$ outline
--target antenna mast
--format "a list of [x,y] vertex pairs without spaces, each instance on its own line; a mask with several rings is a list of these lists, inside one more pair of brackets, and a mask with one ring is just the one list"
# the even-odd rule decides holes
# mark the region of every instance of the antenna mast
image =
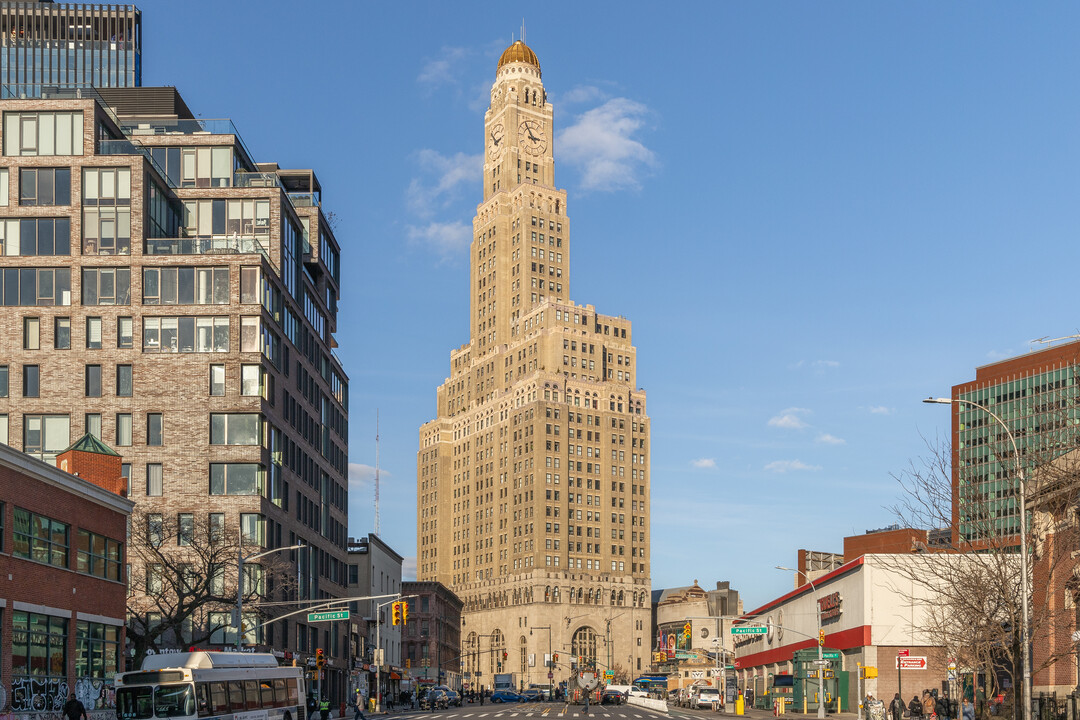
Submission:
[[379,456],[379,412],[377,408],[376,429],[376,455],[375,478],[375,490],[374,507],[375,511],[374,524],[374,534],[379,537],[380,531],[380,512],[379,508],[380,500]]

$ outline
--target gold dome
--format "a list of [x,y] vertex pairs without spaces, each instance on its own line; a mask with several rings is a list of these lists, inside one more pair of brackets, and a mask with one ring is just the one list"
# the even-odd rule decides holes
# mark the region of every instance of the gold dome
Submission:
[[516,41],[503,52],[500,58],[496,69],[500,69],[505,65],[512,62],[522,62],[530,64],[536,67],[539,72],[540,68],[539,62],[535,53],[522,41]]

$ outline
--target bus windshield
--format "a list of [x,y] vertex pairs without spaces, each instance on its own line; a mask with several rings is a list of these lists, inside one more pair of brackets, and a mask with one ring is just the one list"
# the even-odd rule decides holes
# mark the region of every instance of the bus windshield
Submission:
[[195,716],[194,688],[191,684],[124,687],[117,689],[116,699],[117,715],[119,720],[148,720],[153,717],[162,718],[170,718]]

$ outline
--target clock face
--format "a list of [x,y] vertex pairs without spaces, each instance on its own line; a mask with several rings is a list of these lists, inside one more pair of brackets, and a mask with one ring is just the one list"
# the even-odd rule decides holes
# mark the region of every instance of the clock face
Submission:
[[547,141],[542,124],[535,120],[530,119],[523,121],[519,127],[519,142],[523,150],[530,155],[538,156],[545,152],[547,145]]
[[504,147],[504,129],[502,123],[498,123],[493,126],[489,132],[490,143],[489,146],[489,154],[492,159],[498,158],[501,154]]

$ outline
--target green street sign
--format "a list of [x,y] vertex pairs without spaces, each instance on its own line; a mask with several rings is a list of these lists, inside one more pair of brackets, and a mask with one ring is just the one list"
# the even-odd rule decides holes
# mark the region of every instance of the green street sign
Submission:
[[840,651],[824,651],[822,657],[825,659],[840,659],[841,655]]
[[334,611],[316,612],[308,613],[307,618],[307,622],[316,622],[340,620],[349,620],[349,610],[342,610],[340,611]]
[[739,625],[731,628],[731,634],[736,635],[753,635],[766,634],[768,629],[764,626],[756,625]]

